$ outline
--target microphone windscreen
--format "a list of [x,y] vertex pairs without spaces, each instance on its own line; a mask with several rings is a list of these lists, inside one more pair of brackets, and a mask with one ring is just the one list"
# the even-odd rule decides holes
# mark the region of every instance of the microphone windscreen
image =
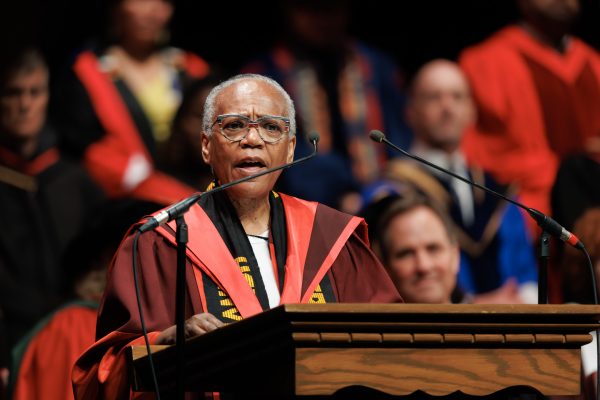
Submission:
[[312,131],[314,132],[309,133],[308,138],[308,139],[311,143],[314,142],[319,142],[320,136],[318,132]]
[[385,134],[382,132],[378,130],[373,130],[369,133],[369,137],[374,141],[380,143],[385,139]]

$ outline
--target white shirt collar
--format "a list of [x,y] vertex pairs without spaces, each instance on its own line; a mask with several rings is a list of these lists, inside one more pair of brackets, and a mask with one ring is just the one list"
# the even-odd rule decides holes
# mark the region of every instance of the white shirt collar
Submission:
[[[444,151],[430,147],[416,139],[410,150],[411,153],[420,157],[428,161],[446,169],[454,169],[455,172],[462,176],[466,176],[468,170],[466,160],[463,154],[458,150],[450,154]],[[446,180],[451,178],[451,177],[442,172],[427,166],[428,169],[436,175],[441,177]]]

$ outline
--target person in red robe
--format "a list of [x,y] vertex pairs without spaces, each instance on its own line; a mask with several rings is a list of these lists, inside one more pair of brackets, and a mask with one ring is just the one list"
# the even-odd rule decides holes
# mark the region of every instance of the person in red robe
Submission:
[[560,160],[567,155],[582,151],[597,151],[600,146],[600,115],[597,111],[600,103],[600,58],[598,52],[567,32],[579,11],[578,0],[543,2],[528,0],[519,0],[522,20],[519,24],[504,28],[482,43],[465,50],[460,58],[460,63],[470,81],[478,109],[478,122],[476,128],[466,134],[463,144],[467,157],[489,171],[503,184],[516,183],[520,188],[520,197],[523,203],[546,213],[550,213],[550,192]]
[[[186,336],[191,337],[215,330],[227,323],[246,318],[284,303],[369,302],[384,303],[402,301],[387,273],[369,248],[365,222],[360,218],[345,214],[318,203],[306,201],[273,191],[279,172],[266,175],[232,187],[213,196],[205,196],[185,214],[189,232],[187,251],[187,305]],[[204,160],[214,171],[216,185],[221,185],[292,161],[296,144],[295,111],[290,97],[275,81],[260,75],[247,74],[234,77],[215,87],[207,97],[203,117],[202,152]],[[135,294],[132,266],[135,226],[123,242],[113,261],[105,296],[99,311],[96,343],[82,355],[75,365],[72,375],[76,398],[131,398],[125,351],[131,345],[144,343]],[[176,250],[173,223],[140,235],[138,246],[140,299],[150,344],[169,344],[174,342]]]
[[12,390],[11,398],[15,400],[39,399],[62,400],[74,399],[70,376],[71,369],[77,357],[94,342],[98,303],[91,301],[78,301],[67,304],[42,320],[35,327],[17,346],[12,353],[16,357],[10,374]]
[[68,400],[73,399],[71,372],[74,363],[83,352],[95,342],[97,311],[106,283],[106,271],[123,235],[131,224],[147,213],[156,210],[157,204],[133,201],[120,201],[109,203],[88,220],[85,228],[69,245],[61,264],[69,278],[68,301],[39,321],[12,349],[12,363],[10,373],[10,398],[14,400],[43,399],[54,400]]
[[62,83],[60,100],[56,102],[56,119],[61,126],[63,148],[82,161],[89,173],[111,198],[130,197],[166,205],[192,194],[195,189],[163,171],[164,154],[170,133],[170,127],[185,88],[194,80],[206,77],[211,67],[203,60],[194,54],[166,45],[164,38],[167,34],[166,29],[174,10],[173,2],[164,0],[141,1],[129,0],[108,1],[113,37],[106,42],[80,53],[73,64],[71,76]]

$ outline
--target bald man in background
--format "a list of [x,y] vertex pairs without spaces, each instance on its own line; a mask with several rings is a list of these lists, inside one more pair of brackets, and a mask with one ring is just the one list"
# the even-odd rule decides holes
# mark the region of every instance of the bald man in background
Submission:
[[[386,176],[393,181],[412,184],[419,191],[441,203],[448,211],[457,227],[457,236],[461,251],[458,285],[463,292],[474,297],[474,301],[489,303],[535,303],[537,299],[537,274],[536,261],[523,217],[519,209],[508,203],[434,169],[407,160],[391,161]],[[424,65],[418,72],[413,81],[411,95],[407,109],[407,119],[414,132],[415,140],[410,152],[438,165],[508,196],[514,195],[514,188],[498,184],[489,174],[476,165],[468,164],[460,148],[464,132],[475,123],[476,113],[467,80],[456,63],[445,60],[434,60]]]

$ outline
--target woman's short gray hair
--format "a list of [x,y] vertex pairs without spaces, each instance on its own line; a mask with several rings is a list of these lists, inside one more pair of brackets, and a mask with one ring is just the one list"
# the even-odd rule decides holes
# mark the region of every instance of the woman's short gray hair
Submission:
[[296,132],[295,110],[293,102],[289,95],[278,82],[265,76],[257,74],[239,74],[219,84],[212,89],[206,99],[204,107],[203,120],[203,129],[205,134],[209,136],[211,135],[211,129],[216,117],[216,100],[223,90],[236,83],[245,80],[257,80],[267,83],[283,96],[286,102],[287,116],[290,120],[290,125],[289,136],[294,136]]

